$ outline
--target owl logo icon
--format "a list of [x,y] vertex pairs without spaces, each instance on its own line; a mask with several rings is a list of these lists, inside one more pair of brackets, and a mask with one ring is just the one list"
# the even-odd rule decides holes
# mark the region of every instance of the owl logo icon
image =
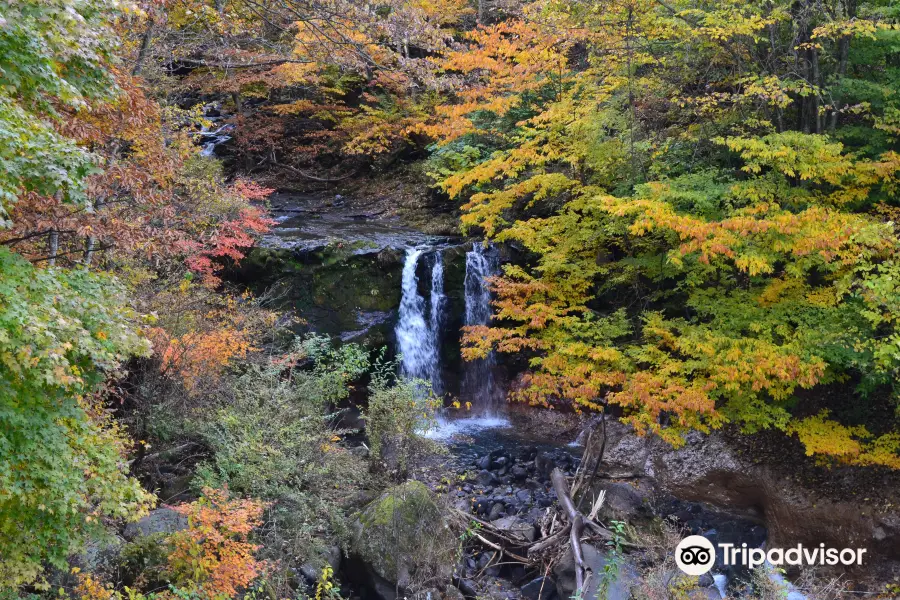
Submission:
[[715,550],[713,544],[706,538],[702,536],[693,535],[685,538],[680,542],[676,548],[675,554],[676,564],[681,571],[689,575],[698,576],[706,573],[711,570],[715,562]]

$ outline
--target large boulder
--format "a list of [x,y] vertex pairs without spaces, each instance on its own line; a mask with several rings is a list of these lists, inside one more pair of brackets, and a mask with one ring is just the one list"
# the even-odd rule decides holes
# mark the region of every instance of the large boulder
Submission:
[[163,507],[152,511],[147,515],[136,522],[130,523],[126,526],[122,536],[127,540],[132,541],[138,538],[158,534],[168,535],[188,528],[188,518],[171,508]]
[[636,480],[604,483],[596,487],[596,491],[602,489],[606,495],[599,513],[604,520],[630,521],[639,516],[644,515],[649,516],[654,492],[653,485],[646,479],[638,479]]
[[341,567],[342,554],[340,548],[336,546],[326,546],[318,549],[309,560],[300,566],[299,571],[310,583],[314,583],[318,581],[325,566],[330,566],[333,572],[337,573]]
[[532,580],[521,588],[521,595],[527,600],[553,600],[557,595],[556,585],[552,578],[544,576],[540,576]]
[[393,600],[384,590],[391,588],[386,583],[396,589],[415,589],[418,583],[451,577],[455,553],[455,538],[450,529],[441,508],[428,488],[419,481],[409,481],[388,490],[363,509],[356,523],[352,544],[353,552],[371,574],[366,578],[379,583],[374,595],[386,600]]

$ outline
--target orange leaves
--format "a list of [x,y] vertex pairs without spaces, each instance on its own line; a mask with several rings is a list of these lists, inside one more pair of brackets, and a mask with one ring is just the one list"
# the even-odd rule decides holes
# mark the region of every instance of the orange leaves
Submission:
[[79,577],[75,593],[80,600],[142,600],[153,598],[160,600],[174,600],[190,596],[199,600],[222,600],[236,598],[258,578],[266,573],[269,565],[266,561],[257,560],[254,555],[260,546],[249,542],[249,535],[262,523],[261,516],[268,505],[252,499],[230,499],[228,491],[203,488],[203,498],[192,503],[171,507],[188,518],[188,529],[172,534],[160,542],[167,552],[166,563],[161,574],[172,586],[169,590],[146,595],[127,587],[120,591],[88,574],[79,573],[77,568],[72,571]]
[[[448,51],[439,65],[443,72],[465,76],[466,86],[456,88],[457,102],[438,105],[435,110],[435,118],[430,124],[419,126],[419,131],[436,138],[442,146],[466,134],[478,131],[469,117],[474,113],[487,110],[501,117],[521,103],[523,95],[537,91],[549,85],[562,88],[568,75],[566,53],[578,41],[574,37],[556,32],[539,24],[522,20],[509,20],[487,27],[481,27],[467,34],[471,45]],[[451,197],[459,193],[450,187]]]
[[245,499],[229,500],[227,491],[204,488],[204,498],[193,503],[177,506],[175,510],[188,517],[190,526],[187,530],[173,534],[169,540],[173,548],[168,558],[169,572],[177,586],[198,594],[205,600],[235,597],[239,590],[246,588],[265,571],[267,564],[253,557],[258,546],[248,542],[248,537],[252,530],[261,524],[261,517],[266,505],[257,501]]
[[182,379],[187,390],[192,393],[199,388],[200,384],[217,378],[232,360],[241,358],[254,349],[249,340],[247,332],[230,328],[223,324],[221,329],[208,332],[191,332],[177,338],[168,338],[162,330],[156,329],[156,345],[162,361],[162,367],[165,372],[175,373]]
[[632,411],[626,420],[634,425],[639,434],[649,431],[660,433],[663,429],[658,418],[664,412],[673,417],[679,429],[707,429],[702,417],[717,419],[714,400],[709,393],[709,385],[704,386],[700,383],[688,383],[679,378],[647,372],[639,372],[629,375],[624,381],[621,391],[611,393],[608,399],[610,403],[617,404]]

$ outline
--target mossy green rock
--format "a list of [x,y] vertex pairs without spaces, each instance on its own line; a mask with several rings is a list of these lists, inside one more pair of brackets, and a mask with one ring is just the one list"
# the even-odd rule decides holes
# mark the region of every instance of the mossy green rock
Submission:
[[404,588],[432,578],[450,575],[455,553],[455,539],[434,496],[425,485],[417,481],[408,481],[388,490],[365,508],[359,516],[353,542],[354,550],[371,569],[381,577]]

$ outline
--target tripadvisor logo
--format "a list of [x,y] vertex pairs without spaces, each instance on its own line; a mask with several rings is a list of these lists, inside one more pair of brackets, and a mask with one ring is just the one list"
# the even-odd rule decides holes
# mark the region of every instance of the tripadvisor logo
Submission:
[[712,543],[706,537],[695,535],[684,538],[676,548],[675,557],[676,563],[680,570],[689,575],[698,576],[707,573],[714,565],[716,556],[715,549]]
[[[773,548],[766,550],[759,548],[748,548],[746,542],[739,547],[730,543],[719,543],[718,547],[723,561],[723,566],[741,565],[752,568],[768,563],[773,566],[794,565],[861,565],[867,549],[835,548],[826,548],[824,544],[810,548],[800,544],[789,549]],[[702,536],[694,535],[683,538],[676,548],[675,557],[676,563],[680,570],[688,575],[699,576],[711,570],[716,560],[716,549],[708,539]]]

